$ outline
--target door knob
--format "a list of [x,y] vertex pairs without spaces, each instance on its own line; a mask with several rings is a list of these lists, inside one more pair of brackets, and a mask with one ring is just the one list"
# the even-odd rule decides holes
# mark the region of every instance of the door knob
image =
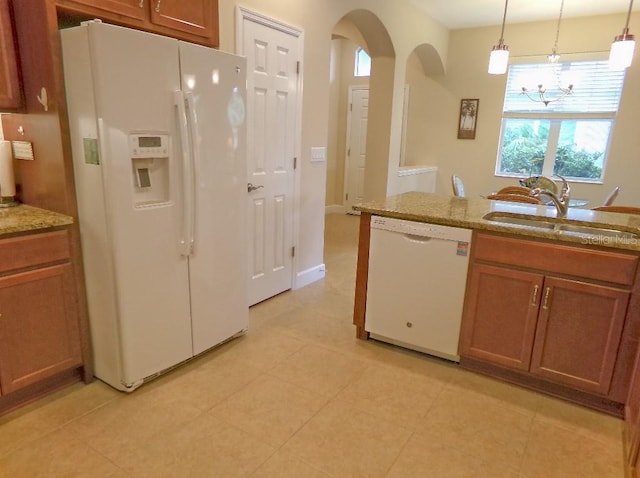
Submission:
[[265,187],[262,185],[258,185],[256,186],[251,183],[248,183],[247,186],[247,190],[248,192],[252,192],[253,191]]

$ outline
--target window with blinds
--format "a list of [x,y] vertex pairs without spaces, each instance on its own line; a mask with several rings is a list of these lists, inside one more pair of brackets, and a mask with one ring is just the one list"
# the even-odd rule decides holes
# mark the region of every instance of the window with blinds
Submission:
[[[620,100],[624,81],[624,71],[610,70],[607,61],[577,61],[564,63],[522,64],[511,65],[508,74],[504,105],[500,146],[496,168],[496,175],[523,177],[534,175],[559,175],[575,180],[590,182],[602,182],[609,142]],[[548,104],[530,99],[523,91],[523,87],[527,89],[531,97],[538,98],[538,85],[542,85]],[[561,98],[561,88],[567,88],[572,84],[572,93]]]

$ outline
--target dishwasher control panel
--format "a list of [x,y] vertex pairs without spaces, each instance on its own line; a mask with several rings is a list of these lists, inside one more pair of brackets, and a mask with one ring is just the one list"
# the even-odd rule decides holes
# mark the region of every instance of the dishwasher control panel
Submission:
[[412,221],[377,216],[373,216],[371,220],[371,229],[378,229],[410,235],[445,240],[466,242],[470,242],[472,231],[469,229]]

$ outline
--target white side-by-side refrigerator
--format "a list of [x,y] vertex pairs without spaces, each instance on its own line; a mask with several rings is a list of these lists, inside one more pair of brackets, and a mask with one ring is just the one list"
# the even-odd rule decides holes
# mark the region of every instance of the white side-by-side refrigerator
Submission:
[[119,390],[130,391],[168,369],[246,331],[248,324],[246,266],[246,192],[245,129],[246,59],[209,48],[143,32],[93,21],[61,31],[64,69],[90,326],[96,376]]

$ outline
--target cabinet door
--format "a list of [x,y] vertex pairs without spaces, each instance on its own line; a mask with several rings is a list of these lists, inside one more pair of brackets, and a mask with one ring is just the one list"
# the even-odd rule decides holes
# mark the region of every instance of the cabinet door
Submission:
[[628,464],[633,467],[637,467],[640,464],[638,459],[640,455],[640,353],[636,357],[630,389],[626,403],[625,420],[627,427],[627,444],[626,455]]
[[19,109],[22,105],[21,87],[19,77],[16,51],[17,47],[14,39],[13,28],[10,11],[9,0],[0,0],[0,110],[14,110]]
[[7,276],[0,278],[0,386],[4,394],[12,392],[50,376],[81,364],[80,340],[74,298],[72,267],[68,263]]
[[73,2],[67,2],[67,4],[75,2],[76,3],[103,10],[107,12],[113,13],[140,20],[146,19],[147,3],[154,0],[73,0]]
[[177,30],[207,38],[213,37],[214,30],[218,22],[217,18],[218,14],[217,4],[217,0],[149,0],[151,12],[150,20],[154,24]]
[[543,275],[480,264],[472,265],[463,318],[460,349],[461,356],[475,357],[489,362],[523,370],[529,369],[539,304],[539,294],[542,289]]
[[545,281],[539,318],[536,334],[531,369],[532,373],[573,387],[602,394],[608,394],[629,300],[629,293],[618,289],[575,281],[548,277]]

